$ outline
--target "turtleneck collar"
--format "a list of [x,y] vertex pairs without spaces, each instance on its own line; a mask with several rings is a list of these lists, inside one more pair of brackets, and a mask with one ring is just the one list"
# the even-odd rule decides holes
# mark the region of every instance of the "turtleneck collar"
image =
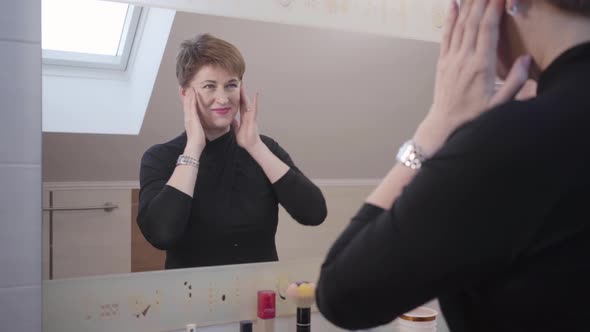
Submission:
[[206,139],[206,145],[207,147],[211,146],[215,146],[221,144],[222,144],[230,140],[234,135],[233,131],[230,127],[230,130],[226,133],[217,138],[212,140]]
[[587,42],[573,47],[564,52],[553,61],[543,72],[540,77],[538,84],[538,94],[540,95],[553,87],[558,86],[562,80],[567,79],[571,68],[581,62],[590,62],[590,42]]

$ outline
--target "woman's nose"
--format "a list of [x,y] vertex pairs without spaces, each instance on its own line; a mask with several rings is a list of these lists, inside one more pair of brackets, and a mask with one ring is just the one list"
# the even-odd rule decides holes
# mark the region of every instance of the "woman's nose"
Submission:
[[221,105],[228,103],[229,99],[228,97],[223,94],[221,94],[216,97],[217,104],[223,104]]

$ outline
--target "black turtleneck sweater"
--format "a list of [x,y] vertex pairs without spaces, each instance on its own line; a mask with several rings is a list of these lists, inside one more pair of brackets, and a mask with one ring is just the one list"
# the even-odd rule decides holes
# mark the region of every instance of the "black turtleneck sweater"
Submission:
[[138,224],[145,238],[155,247],[167,251],[165,269],[272,261],[278,261],[275,239],[278,221],[278,204],[280,203],[295,220],[304,225],[320,225],[327,215],[326,204],[321,191],[296,167],[288,154],[272,138],[261,136],[262,140],[275,155],[290,167],[289,171],[272,185],[262,169],[248,153],[236,143],[235,134],[231,131],[221,137],[207,143],[201,157],[193,198],[171,186],[166,185],[174,170],[178,156],[183,153],[187,141],[186,132],[169,142],[153,146],[145,152],[141,162]]
[[434,298],[439,298],[443,313],[452,332],[509,331],[590,331],[590,43],[570,49],[553,62],[540,77],[537,97],[531,100],[510,102],[493,109],[455,131],[440,151],[425,163],[389,210],[365,204],[330,250],[322,267],[317,289],[317,304],[324,316],[336,325],[349,329],[359,329],[388,323],[398,316]]

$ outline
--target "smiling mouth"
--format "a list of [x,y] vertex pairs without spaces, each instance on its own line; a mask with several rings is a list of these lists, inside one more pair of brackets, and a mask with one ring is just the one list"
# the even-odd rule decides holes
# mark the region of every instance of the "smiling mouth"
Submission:
[[221,108],[211,109],[212,112],[223,115],[228,114],[231,110],[231,108],[227,107],[229,108]]

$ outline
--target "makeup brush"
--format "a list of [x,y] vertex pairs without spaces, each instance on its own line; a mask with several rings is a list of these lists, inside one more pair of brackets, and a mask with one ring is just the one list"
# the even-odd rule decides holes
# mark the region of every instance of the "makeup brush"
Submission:
[[303,281],[304,282],[291,283],[287,289],[287,298],[297,306],[297,332],[311,332],[311,307],[315,302],[315,284]]

